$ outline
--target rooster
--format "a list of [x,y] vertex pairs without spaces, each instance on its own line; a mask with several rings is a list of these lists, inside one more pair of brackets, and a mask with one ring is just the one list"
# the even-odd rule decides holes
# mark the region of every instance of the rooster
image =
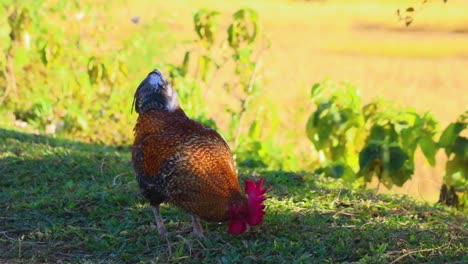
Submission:
[[158,231],[161,236],[166,237],[167,233],[159,209],[160,203],[167,202],[187,211],[191,215],[194,235],[203,237],[203,230],[198,219],[213,222],[223,222],[228,221],[228,234],[239,234],[245,232],[249,226],[254,226],[262,223],[265,212],[266,189],[263,189],[263,177],[257,184],[249,180],[245,180],[245,189],[246,195],[241,192],[233,158],[229,146],[218,133],[189,118],[182,109],[179,104],[177,93],[159,70],[154,70],[143,80],[136,90],[133,103],[136,111],[139,115],[134,129],[135,137],[132,153],[132,161],[138,183],[144,197],[149,201],[155,218]]

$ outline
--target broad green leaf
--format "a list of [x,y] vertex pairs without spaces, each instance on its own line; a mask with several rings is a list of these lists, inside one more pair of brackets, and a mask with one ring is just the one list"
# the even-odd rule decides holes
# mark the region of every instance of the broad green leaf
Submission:
[[218,11],[214,11],[205,9],[201,9],[196,13],[193,18],[194,22],[195,30],[198,36],[203,42],[207,46],[212,46],[215,41],[215,37],[217,33],[218,26],[218,22],[217,17],[220,13]]
[[315,171],[315,173],[320,174],[322,174],[328,177],[336,178],[340,178],[344,180],[346,183],[351,184],[357,179],[356,173],[344,162],[342,161],[337,161],[329,163],[319,168]]
[[248,134],[250,138],[254,139],[258,139],[260,136],[260,127],[257,120],[254,120],[251,124],[249,128],[249,132]]
[[401,138],[401,145],[404,146],[405,150],[412,154],[414,153],[417,147],[422,132],[420,127],[412,126],[409,127],[404,129],[400,132]]
[[423,130],[428,133],[432,134],[438,132],[439,128],[439,123],[431,112],[426,112],[423,117]]
[[306,124],[306,134],[309,139],[309,140],[313,142],[315,139],[315,122],[316,124],[315,117],[316,116],[315,114],[311,114]]
[[379,177],[379,182],[383,184],[386,188],[391,189],[393,187],[394,183],[393,177],[395,177],[395,174],[391,175],[393,176],[385,175],[383,175]]
[[457,137],[454,143],[454,145],[452,149],[453,153],[454,153],[458,156],[467,160],[468,160],[468,138],[463,137],[459,136],[460,137]]
[[459,116],[458,121],[459,122],[465,124],[465,128],[468,124],[468,110],[467,110]]
[[444,148],[445,148],[451,145],[455,140],[456,135],[455,130],[455,123],[452,123],[448,125],[442,133],[439,140],[439,145]]
[[368,144],[364,147],[364,148],[359,154],[359,162],[360,170],[364,170],[367,167],[372,164],[375,159],[382,160],[381,145],[381,144],[376,142],[372,142]]
[[49,64],[55,60],[60,56],[62,52],[62,48],[60,43],[54,38],[50,38],[49,40],[45,40],[42,44],[40,49],[40,53],[41,59],[45,65]]
[[321,83],[315,83],[312,87],[310,92],[311,96],[312,99],[320,95],[321,94],[323,89],[322,88],[320,84]]
[[372,166],[367,166],[364,168],[359,170],[358,174],[357,172],[357,177],[359,177],[363,178],[365,183],[371,182],[372,178],[373,175],[374,177],[374,174],[380,175],[382,171],[381,161],[380,163],[379,160],[374,160]]
[[184,56],[183,62],[181,68],[181,75],[184,76],[188,73],[188,71],[190,59],[191,52],[189,51],[187,51]]
[[206,82],[211,71],[213,62],[211,58],[209,56],[203,55],[205,56],[200,56],[199,61],[199,73],[202,80]]
[[[404,167],[399,170],[395,171],[389,173],[387,177],[389,177],[389,181],[390,181],[394,184],[400,187],[404,185],[404,183],[410,179],[413,173],[413,169]],[[386,186],[389,188],[392,186]]]
[[317,110],[310,116],[306,126],[306,130],[308,138],[309,138],[318,150],[322,150],[330,139],[334,127],[332,115],[331,117],[329,109],[332,106],[330,102],[326,102],[319,105]]
[[258,33],[259,28],[258,21],[258,15],[254,10],[250,9],[239,9],[233,16],[233,22],[229,25],[228,30],[228,42],[230,47],[236,50],[240,47],[245,46],[251,44],[255,40]]
[[118,67],[119,71],[123,76],[123,77],[127,78],[128,76],[128,69],[126,64],[121,60],[119,60],[118,63]]
[[468,188],[468,186],[466,186],[468,179],[468,164],[466,159],[456,157],[453,159],[448,161],[445,166],[446,170],[446,174],[445,175],[444,180],[448,185],[452,185],[458,187]]
[[330,165],[330,170],[333,177],[337,178],[341,178],[344,174],[345,169],[343,164],[336,164],[331,166]]
[[382,106],[382,101],[380,100],[376,99],[362,107],[362,111],[364,116],[364,118],[366,121],[371,118],[374,118],[377,112],[381,110]]
[[93,56],[88,60],[87,69],[89,80],[91,84],[97,84],[104,80],[105,76],[106,69],[105,65],[102,61],[102,60],[98,58]]
[[319,120],[319,122],[317,126],[316,127],[316,132],[318,136],[318,140],[319,140],[321,144],[326,144],[324,143],[331,139],[330,137],[332,134],[334,127],[333,121],[330,119],[330,115],[327,115],[326,118]]
[[[451,123],[443,132],[439,140],[439,145],[444,148],[452,147],[458,135],[464,128],[464,124],[459,122],[455,122],[457,123]],[[446,154],[449,156],[450,152]]]
[[435,166],[436,161],[435,160],[435,156],[439,148],[438,149],[437,143],[433,141],[430,137],[422,137],[419,141],[419,145],[424,155],[431,166]]
[[337,178],[342,178],[345,182],[350,183],[351,183],[356,180],[356,174],[352,169],[352,168],[342,161],[337,161],[330,165],[331,171],[333,175]]
[[385,140],[387,133],[387,131],[383,126],[376,124],[373,126],[372,126],[368,140],[383,141]]
[[[389,153],[389,157],[388,168],[391,171],[396,171],[402,168],[405,162],[408,158],[408,155],[398,146],[392,146],[388,148]],[[386,164],[387,163],[385,159],[384,160],[384,164]]]

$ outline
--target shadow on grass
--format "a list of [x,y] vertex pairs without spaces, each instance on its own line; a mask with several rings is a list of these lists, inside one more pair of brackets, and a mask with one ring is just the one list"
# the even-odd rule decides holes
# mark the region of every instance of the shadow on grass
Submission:
[[[1,182],[0,225],[0,262],[24,261],[43,262],[69,261],[74,262],[92,261],[119,262],[243,262],[332,262],[351,261],[388,262],[403,257],[398,261],[463,261],[463,253],[466,248],[466,223],[466,216],[448,209],[440,209],[416,203],[409,199],[375,195],[371,193],[322,187],[327,185],[319,179],[306,181],[304,177],[308,173],[260,172],[270,186],[267,215],[264,224],[241,236],[228,236],[225,225],[203,223],[208,235],[203,240],[190,236],[190,225],[188,216],[177,209],[167,206],[163,207],[163,213],[170,236],[168,242],[158,237],[151,212],[141,197],[131,168],[129,148],[90,144],[0,129],[0,178]],[[250,178],[252,174],[241,174],[241,179]]]

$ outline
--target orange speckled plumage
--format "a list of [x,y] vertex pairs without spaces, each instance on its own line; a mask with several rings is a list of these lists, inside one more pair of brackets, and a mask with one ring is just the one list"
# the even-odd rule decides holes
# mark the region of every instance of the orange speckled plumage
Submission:
[[224,221],[228,219],[228,206],[237,203],[241,204],[245,202],[245,196],[241,193],[233,159],[229,148],[225,141],[216,131],[206,128],[199,123],[188,118],[180,108],[173,112],[166,112],[153,110],[140,114],[135,129],[135,139],[132,158],[140,187],[144,195],[154,206],[163,202],[169,202],[207,221]]

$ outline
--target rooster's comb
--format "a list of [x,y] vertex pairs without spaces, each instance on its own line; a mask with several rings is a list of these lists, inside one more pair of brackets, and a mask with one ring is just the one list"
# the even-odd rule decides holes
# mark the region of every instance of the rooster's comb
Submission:
[[249,211],[248,224],[252,226],[260,224],[263,220],[265,213],[265,206],[263,203],[266,199],[265,195],[267,190],[262,187],[264,180],[262,177],[256,186],[255,182],[248,180],[245,181],[245,191],[248,197],[248,209]]

